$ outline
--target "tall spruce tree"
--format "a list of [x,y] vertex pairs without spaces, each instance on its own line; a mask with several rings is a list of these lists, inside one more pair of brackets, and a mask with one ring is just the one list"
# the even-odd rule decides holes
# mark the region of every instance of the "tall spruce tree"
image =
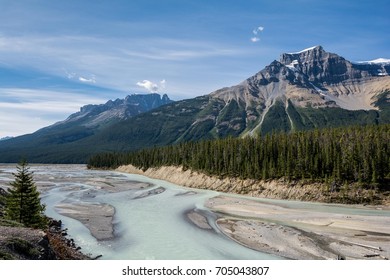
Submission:
[[17,167],[17,173],[13,173],[15,180],[9,184],[13,187],[9,189],[9,194],[6,201],[5,214],[5,219],[13,220],[23,224],[28,227],[37,228],[44,228],[47,222],[44,214],[45,206],[40,202],[39,193],[37,190],[33,177],[33,172],[30,171],[26,161],[22,161]]

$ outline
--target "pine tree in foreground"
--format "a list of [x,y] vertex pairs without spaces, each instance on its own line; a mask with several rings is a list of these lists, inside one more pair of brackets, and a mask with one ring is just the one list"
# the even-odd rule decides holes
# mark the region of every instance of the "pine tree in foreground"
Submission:
[[6,201],[5,214],[5,219],[13,220],[23,224],[28,227],[37,228],[45,228],[47,221],[44,214],[45,206],[41,204],[39,196],[33,177],[33,172],[30,171],[26,161],[22,161],[17,167],[17,173],[13,173],[15,180],[9,184],[13,187],[9,189],[9,194]]

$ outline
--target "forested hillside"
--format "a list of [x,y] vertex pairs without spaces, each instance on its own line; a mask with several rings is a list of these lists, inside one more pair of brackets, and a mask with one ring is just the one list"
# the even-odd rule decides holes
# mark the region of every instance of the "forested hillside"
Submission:
[[144,170],[151,167],[170,166],[183,166],[183,168],[223,177],[234,177],[261,180],[284,178],[291,180],[307,179],[336,185],[351,182],[359,182],[364,187],[377,187],[383,190],[387,190],[390,179],[390,125],[376,125],[371,126],[359,126],[335,128],[287,133],[271,133],[262,137],[230,138],[215,140],[182,143],[174,146],[159,147],[128,153],[109,153],[96,155],[89,160],[89,167],[98,168],[115,168],[121,165],[131,164]]

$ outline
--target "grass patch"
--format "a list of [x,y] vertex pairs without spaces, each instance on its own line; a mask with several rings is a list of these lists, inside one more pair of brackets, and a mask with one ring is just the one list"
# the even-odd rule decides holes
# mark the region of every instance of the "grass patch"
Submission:
[[15,260],[14,256],[10,254],[9,253],[2,250],[0,250],[0,260]]
[[24,225],[15,221],[5,219],[1,218],[0,219],[0,226],[13,227],[24,227]]
[[34,245],[27,241],[19,238],[10,238],[5,241],[5,246],[16,253],[24,258],[29,259],[38,259],[40,255],[40,253],[38,249]]

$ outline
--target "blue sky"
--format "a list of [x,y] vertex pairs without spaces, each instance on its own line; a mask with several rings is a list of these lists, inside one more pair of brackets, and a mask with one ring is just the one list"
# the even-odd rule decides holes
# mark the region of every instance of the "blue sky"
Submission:
[[123,98],[128,94],[155,91],[166,93],[173,99],[178,100],[207,94],[222,87],[234,85],[254,74],[279,57],[281,53],[297,51],[321,44],[327,51],[336,53],[352,61],[370,60],[381,57],[390,58],[390,36],[389,1],[343,0],[316,1],[312,0],[249,0],[233,1],[199,0],[162,0],[158,1],[144,0],[83,0],[0,0],[0,137],[25,134],[64,119],[84,105],[103,103],[110,99]]

